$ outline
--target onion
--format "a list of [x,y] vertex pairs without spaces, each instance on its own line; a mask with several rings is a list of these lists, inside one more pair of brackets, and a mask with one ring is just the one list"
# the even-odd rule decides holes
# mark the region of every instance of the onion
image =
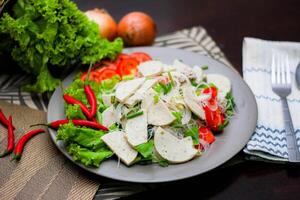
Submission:
[[187,108],[186,107],[184,114],[184,115],[181,121],[183,125],[184,124],[188,124],[191,119],[191,111]]
[[102,9],[94,8],[96,9],[86,11],[85,13],[88,18],[93,21],[97,23],[99,28],[100,36],[109,40],[113,40],[117,35],[117,25],[115,21],[110,14],[106,11]]
[[123,17],[120,21],[118,25],[118,35],[122,38],[126,45],[131,46],[135,46],[150,45],[153,43],[156,33],[156,26],[152,18],[148,15],[144,13],[140,12],[131,12]]

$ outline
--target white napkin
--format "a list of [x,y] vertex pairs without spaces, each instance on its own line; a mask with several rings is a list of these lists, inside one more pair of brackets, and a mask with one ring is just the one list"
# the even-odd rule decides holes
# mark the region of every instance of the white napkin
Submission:
[[292,79],[292,93],[288,97],[288,102],[293,122],[294,127],[297,137],[297,143],[300,148],[300,91],[297,89],[295,79],[295,70],[300,60],[300,43],[292,42],[280,42],[268,41],[252,38],[245,38],[243,44],[243,75],[246,82],[247,82],[255,96],[258,106],[258,120],[256,129],[251,138],[244,149],[244,152],[253,155],[261,157],[266,159],[278,161],[288,161],[288,154],[283,119],[283,114],[280,99],[276,94],[272,92],[271,81],[271,66],[272,54],[278,55],[279,54],[288,56]]

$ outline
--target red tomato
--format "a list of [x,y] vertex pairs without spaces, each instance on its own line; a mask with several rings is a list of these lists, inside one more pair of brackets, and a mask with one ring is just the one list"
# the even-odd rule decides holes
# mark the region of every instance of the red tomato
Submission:
[[117,67],[117,72],[121,77],[125,75],[133,75],[131,74],[135,75],[137,72],[138,61],[136,59],[132,58],[125,58],[127,59],[122,59],[118,62]]
[[107,68],[102,68],[103,70],[99,73],[97,74],[99,74],[97,78],[98,81],[102,81],[103,80],[112,78],[114,76],[118,75],[115,70],[114,70]]
[[205,114],[207,126],[211,128],[211,130],[215,131],[219,131],[218,128],[220,126],[224,123],[224,114],[222,112],[220,107],[218,107],[216,111],[212,111],[208,106],[203,106],[203,108],[205,112]]
[[211,92],[211,97],[209,101],[208,102],[209,104],[213,106],[217,104],[217,92],[218,92],[216,87],[208,87],[210,88],[205,88],[202,92],[203,94],[207,94]]
[[135,52],[131,54],[130,55],[130,56],[136,59],[139,63],[151,60],[153,59],[147,54],[142,52]]
[[116,62],[108,61],[103,61],[102,63],[104,68],[105,67],[106,67],[110,69],[116,70],[117,68]]
[[119,54],[118,55],[114,62],[116,66],[123,60],[126,59],[124,60],[131,58],[128,54],[121,53]]
[[200,127],[198,131],[199,133],[199,138],[204,140],[205,141],[209,144],[212,144],[215,140],[215,138],[213,134],[209,128],[207,127]]

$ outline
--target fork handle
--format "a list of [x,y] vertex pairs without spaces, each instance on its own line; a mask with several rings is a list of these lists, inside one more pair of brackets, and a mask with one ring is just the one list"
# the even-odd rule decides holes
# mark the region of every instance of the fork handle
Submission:
[[285,130],[286,130],[287,147],[289,159],[290,162],[300,162],[300,153],[299,148],[297,145],[296,134],[295,134],[291,116],[290,113],[287,100],[284,96],[281,100],[283,109],[284,121]]

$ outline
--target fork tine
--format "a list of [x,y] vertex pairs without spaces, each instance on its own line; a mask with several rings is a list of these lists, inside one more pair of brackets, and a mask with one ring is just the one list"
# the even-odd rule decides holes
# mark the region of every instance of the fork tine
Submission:
[[285,60],[286,56],[284,55],[283,54],[280,58],[281,75],[281,83],[284,84],[286,83],[286,76],[285,69],[286,61],[285,63],[286,59]]
[[275,64],[275,56],[276,55],[272,54],[272,58],[271,69],[272,67],[271,72],[271,83],[274,84],[275,84],[276,81],[275,76],[275,69],[276,71]]
[[281,82],[280,75],[280,70],[281,72],[280,68],[280,64],[281,66],[280,61],[280,59],[277,55],[277,59],[276,72],[276,84],[280,84]]
[[286,57],[286,78],[287,84],[291,84],[291,74],[289,64],[288,54]]

